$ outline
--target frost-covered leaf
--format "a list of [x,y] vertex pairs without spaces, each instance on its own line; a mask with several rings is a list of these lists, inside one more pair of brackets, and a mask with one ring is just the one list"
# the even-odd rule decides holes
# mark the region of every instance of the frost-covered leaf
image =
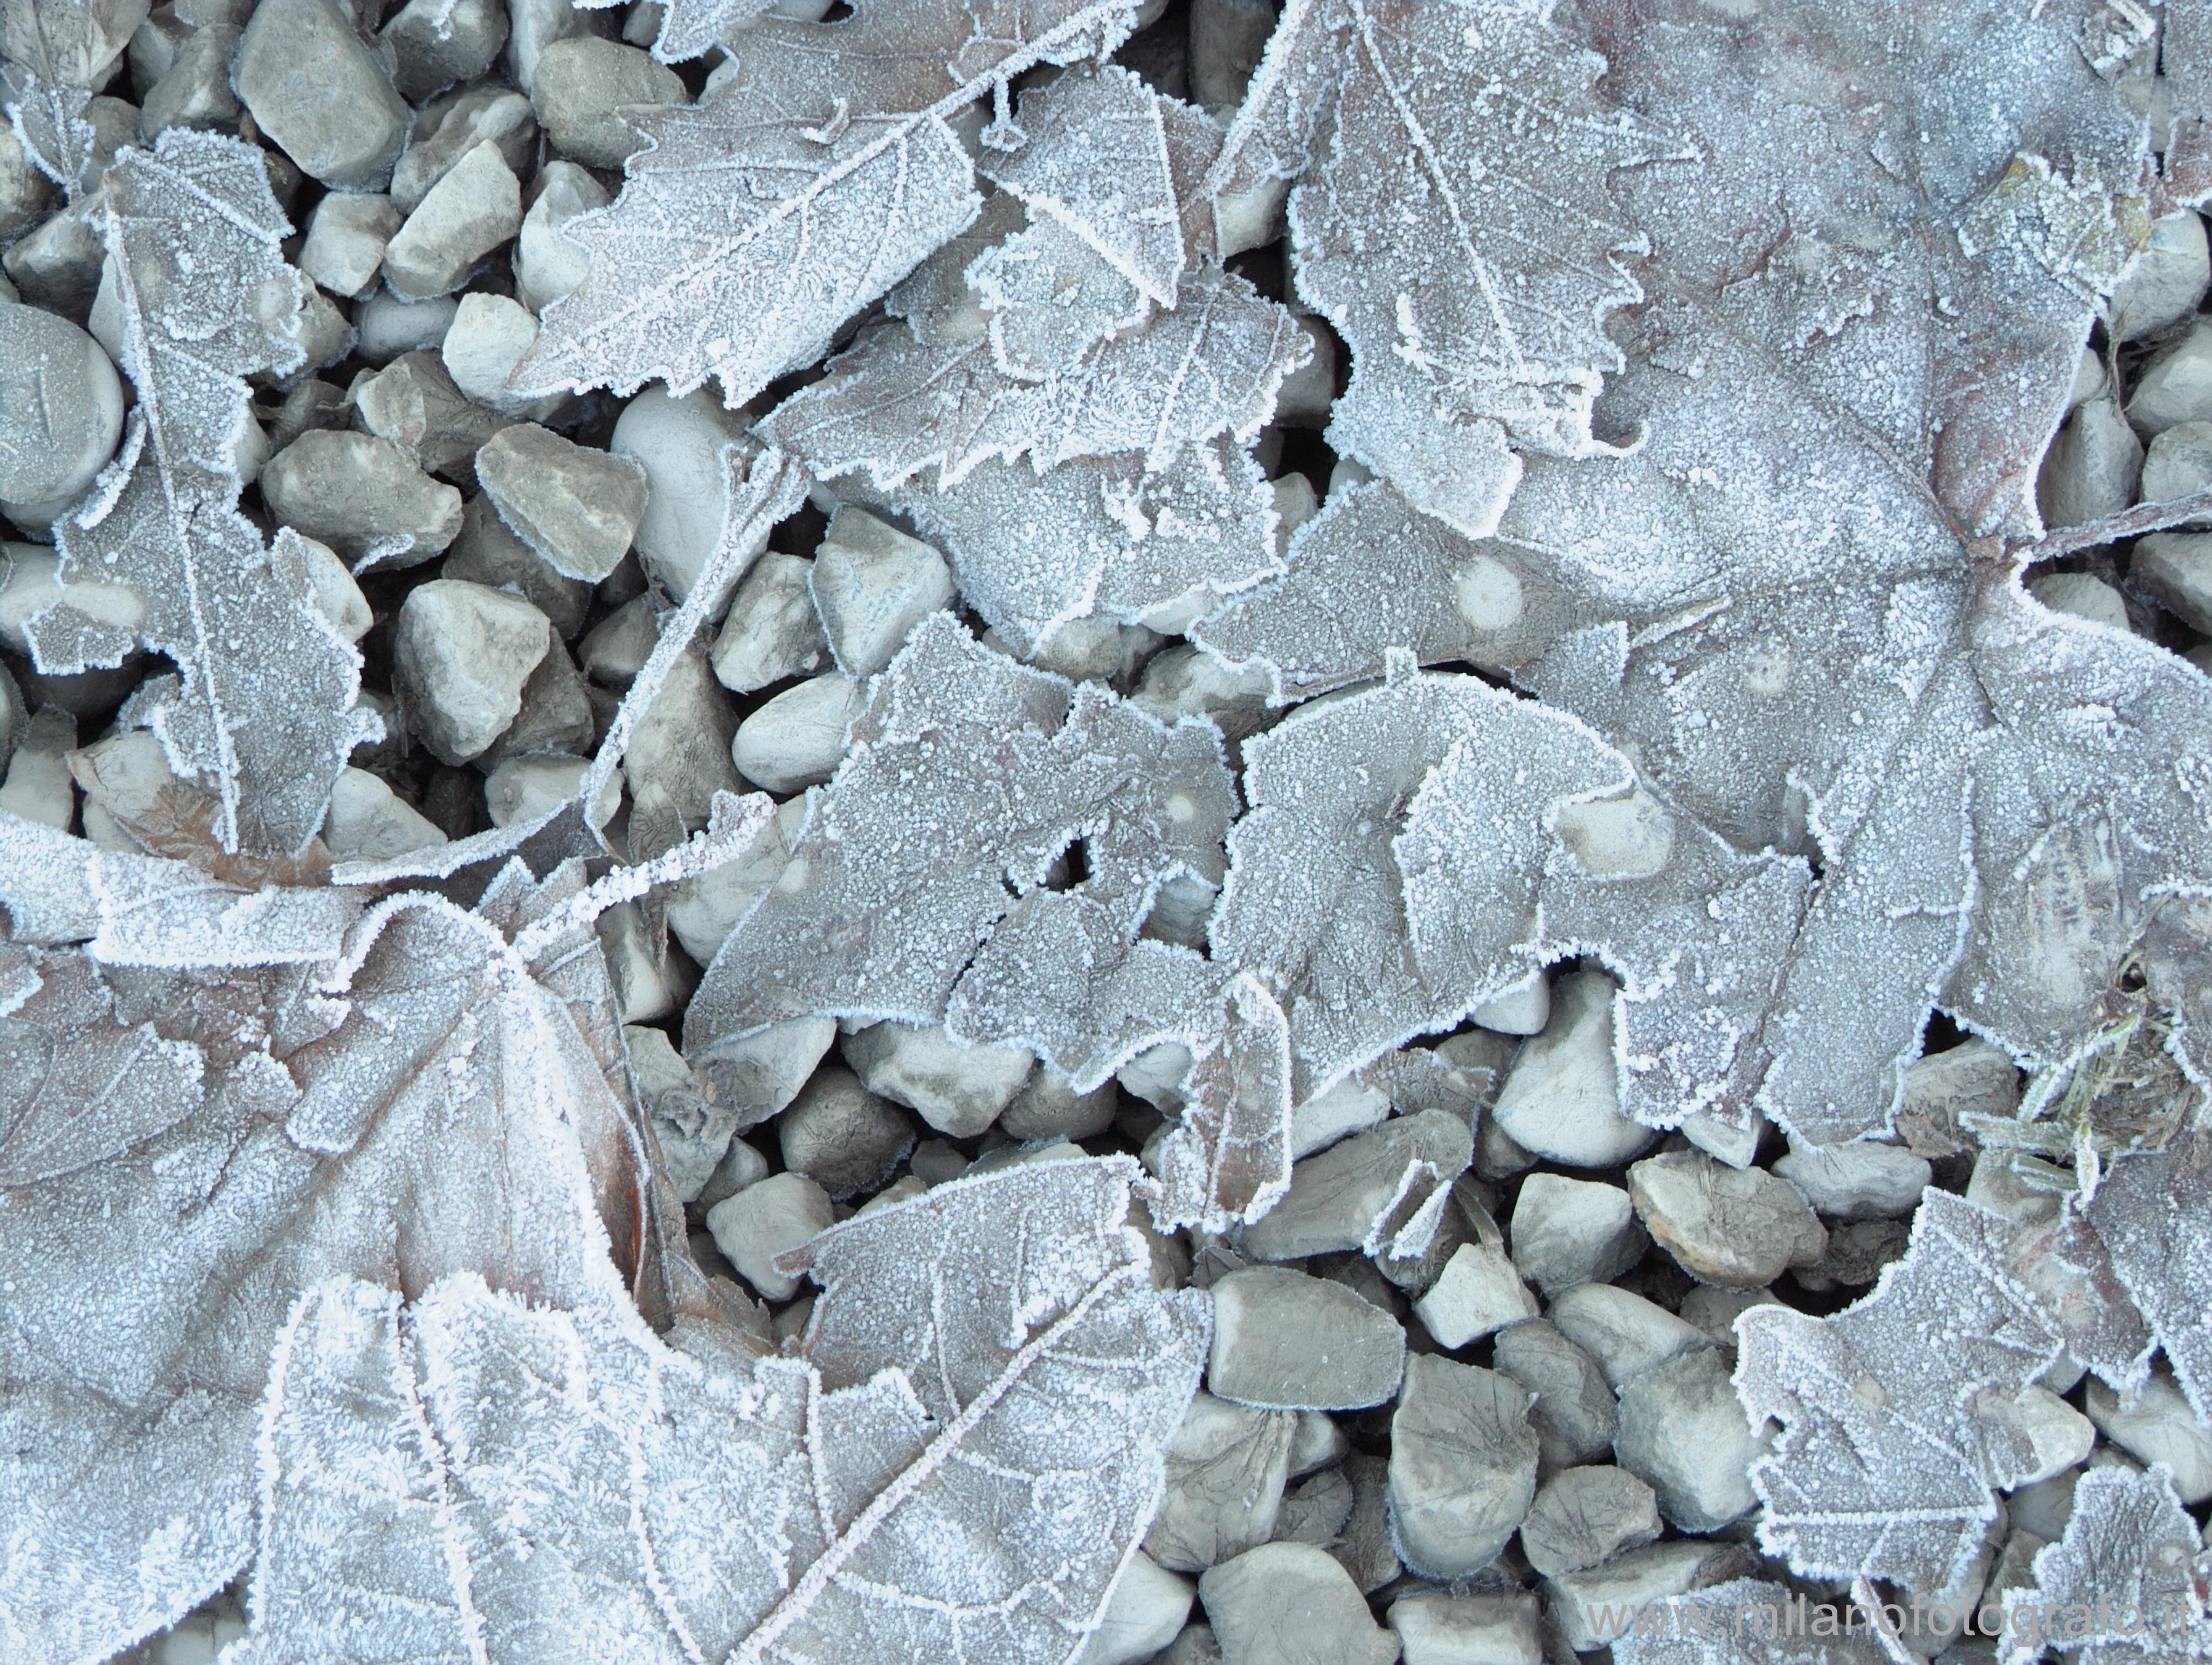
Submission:
[[1198,590],[1200,610],[1281,570],[1273,546],[1278,515],[1270,486],[1249,451],[1224,436],[1178,451],[1164,469],[1152,471],[1141,453],[1070,461],[1038,475],[1024,463],[986,460],[956,487],[939,490],[933,469],[883,495],[884,506],[905,513],[945,550],[964,600],[1019,649],[1030,651],[1065,623],[1090,615],[1132,623]]
[[[667,0],[653,48],[655,58],[670,65],[699,57],[720,43],[722,38],[772,9],[773,0]],[[606,3],[608,0],[594,0],[594,3]]]
[[2059,1647],[2078,1665],[2178,1665],[2212,1656],[2212,1624],[2207,1624],[2202,1539],[2196,1523],[2182,1507],[2162,1466],[2142,1473],[2112,1465],[2084,1473],[2074,1487],[2072,1510],[2061,1540],[2037,1552],[2032,1587],[1989,1593],[2003,1604],[2008,1630],[1998,1656],[2008,1665],[2025,1665]]
[[1864,1616],[1852,1614],[1853,1635],[1810,1635],[1802,1595],[1778,1583],[1741,1577],[1649,1604],[1637,1612],[1621,1635],[1611,1645],[1612,1656],[1622,1665],[1895,1665],[1894,1657],[1869,1634]]
[[762,17],[734,37],[733,70],[699,106],[635,112],[630,120],[651,143],[626,163],[627,185],[613,206],[569,223],[563,233],[592,256],[584,285],[546,310],[542,336],[512,377],[519,390],[608,385],[625,393],[657,377],[680,396],[714,375],[732,408],[745,403],[776,377],[819,359],[847,318],[875,300],[974,218],[978,204],[970,160],[947,121],[996,87],[1039,64],[1067,64],[1110,50],[1133,26],[1130,0],[985,0],[953,9],[933,0],[866,0],[849,18],[824,24]]
[[1606,194],[1614,170],[1685,151],[1679,142],[1607,106],[1592,91],[1604,63],[1550,24],[1549,6],[1529,0],[1337,0],[1343,63],[1325,146],[1289,203],[1298,287],[1353,348],[1353,379],[1329,429],[1333,444],[1396,482],[1416,505],[1474,536],[1492,530],[1517,475],[1502,442],[1575,457],[1592,451],[1591,409],[1602,380],[1622,360],[1604,327],[1607,314],[1642,297],[1624,259],[1644,244]]
[[[472,915],[433,896],[403,897],[371,911],[337,959],[259,969],[105,966],[76,949],[30,950],[40,989],[8,1018],[0,1247],[11,1286],[0,1311],[0,1510],[15,1528],[0,1545],[0,1650],[26,1662],[96,1657],[171,1621],[235,1575],[252,1555],[253,1433],[271,1347],[301,1292],[334,1275],[414,1291],[465,1271],[524,1297],[572,1305],[623,1301],[653,1254],[641,1145],[609,1071],[622,1045],[588,923],[562,923],[526,962],[502,934],[557,910],[582,883],[573,866],[541,887],[511,875]],[[99,1085],[116,1070],[128,1074],[127,1092]]]
[[1765,1506],[1760,1523],[1761,1545],[1808,1577],[1887,1579],[1935,1600],[1956,1592],[1997,1509],[1993,1492],[2042,1475],[2041,1462],[2013,1402],[2058,1356],[2063,1341],[2036,1297],[2008,1273],[2008,1222],[1950,1194],[1931,1189],[1923,1200],[1906,1257],[1886,1268],[1870,1296],[1825,1319],[1778,1305],[1751,1309],[1739,1317],[1736,1389],[1753,1422],[1771,1417],[1783,1426],[1771,1452],[1752,1465],[1751,1480]]
[[1222,1002],[1219,1028],[1201,1037],[1181,1090],[1186,1099],[1181,1119],[1159,1147],[1158,1193],[1151,1204],[1155,1222],[1163,1231],[1188,1227],[1216,1234],[1261,1218],[1287,1190],[1291,1178],[1292,1059],[1288,1025],[1279,1006],[1260,982],[1248,973],[1232,981]]
[[[1553,823],[1563,803],[1620,790],[1632,778],[1627,764],[1579,722],[1467,677],[1409,674],[1297,712],[1268,734],[1245,742],[1246,787],[1253,806],[1230,835],[1232,869],[1208,930],[1215,958],[1266,975],[1284,1000],[1298,1055],[1300,1098],[1419,1033],[1452,1027],[1474,1005],[1526,977],[1539,926],[1537,893]],[[1427,791],[1437,772],[1457,754],[1467,761],[1450,785]],[[1482,882],[1462,891],[1458,873],[1475,869]]]
[[802,1359],[751,1359],[695,1325],[659,1340],[620,1301],[539,1310],[466,1274],[441,1280],[413,1302],[365,1282],[325,1284],[302,1299],[278,1347],[263,1442],[263,1522],[246,1662],[357,1656],[362,1621],[375,1620],[377,1658],[464,1656],[488,1661],[777,1659],[1018,1661],[1066,1656],[1078,1646],[1158,1503],[1164,1448],[1194,1388],[1207,1330],[1200,1298],[1153,1293],[1139,1241],[1123,1226],[1132,1170],[1127,1161],[1056,1164],[963,1183],[823,1234],[802,1256],[823,1287]]
[[2081,1213],[2111,1256],[2112,1269],[2152,1328],[2198,1417],[2212,1419],[2212,1325],[2207,1325],[2204,1290],[2212,1285],[2212,1135],[2193,1131],[2178,1135],[2163,1151],[2124,1157],[2105,1175]]
[[933,466],[942,487],[956,485],[986,460],[1027,457],[1037,473],[1074,458],[1142,451],[1150,469],[1164,468],[1180,451],[1226,433],[1247,444],[1272,415],[1281,380],[1307,358],[1311,348],[1288,311],[1259,295],[1244,279],[1216,269],[1187,277],[1176,310],[1157,313],[1147,327],[1093,342],[1072,366],[1042,381],[1018,380],[1001,370],[987,336],[951,348],[891,325],[873,332],[833,363],[830,375],[781,404],[759,430],[825,477],[864,471],[878,487],[891,487]]
[[0,64],[0,108],[15,137],[33,165],[66,191],[72,201],[98,184],[96,178],[88,178],[96,154],[96,132],[84,115],[93,94],[86,88],[48,82],[23,64]]
[[1110,65],[1092,74],[1075,71],[1024,94],[1018,108],[1022,142],[1008,154],[986,157],[978,170],[1039,215],[1066,228],[1092,249],[1144,299],[1163,308],[1176,305],[1179,277],[1202,256],[1212,256],[1211,217],[1200,191],[1201,179],[1218,152],[1222,135],[1202,111],[1158,94],[1127,70]]
[[83,506],[58,523],[63,578],[125,584],[137,592],[145,609],[134,633],[61,606],[30,620],[27,631],[41,669],[64,673],[118,662],[137,642],[173,658],[182,676],[178,698],[150,715],[173,770],[216,793],[215,837],[224,850],[296,854],[316,832],[352,747],[380,732],[374,715],[356,707],[361,658],[315,606],[301,543],[287,530],[270,546],[235,506],[240,487],[233,449],[247,416],[246,374],[296,366],[301,351],[291,334],[305,282],[284,263],[279,245],[289,229],[270,192],[259,150],[223,136],[171,128],[152,152],[127,151],[109,171],[103,195],[126,370],[138,395],[121,451]]
[[[738,1039],[770,1024],[811,1014],[936,1024],[971,961],[991,951],[1008,915],[1024,928],[1020,954],[1006,949],[1009,1015],[1031,1026],[1074,1000],[1091,1028],[1105,1023],[1112,1008],[1091,1009],[1073,989],[1102,989],[1133,943],[1161,882],[1186,868],[1213,883],[1223,870],[1219,841],[1237,803],[1213,726],[1194,717],[1170,728],[1100,687],[1026,668],[976,642],[947,614],[918,626],[893,665],[872,683],[867,710],[851,726],[846,760],[829,785],[811,790],[807,820],[781,875],[725,941],[686,1015],[686,1054],[702,1064],[717,1038]],[[1066,892],[1045,887],[1054,860],[1079,842],[1085,877]],[[968,1039],[1029,1039],[1029,1034],[969,1033]]]

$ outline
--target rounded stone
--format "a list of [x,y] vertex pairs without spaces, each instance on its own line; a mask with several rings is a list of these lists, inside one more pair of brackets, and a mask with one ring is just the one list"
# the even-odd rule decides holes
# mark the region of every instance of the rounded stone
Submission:
[[119,380],[105,352],[87,332],[61,317],[29,306],[0,302],[0,506],[27,530],[40,531],[82,495],[114,453],[122,427],[124,401]]

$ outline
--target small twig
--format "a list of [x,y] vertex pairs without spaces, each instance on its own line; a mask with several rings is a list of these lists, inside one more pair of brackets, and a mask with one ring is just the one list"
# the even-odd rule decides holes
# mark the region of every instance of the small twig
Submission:
[[2018,552],[2031,564],[2058,558],[2090,548],[2137,537],[2197,519],[2212,520],[2212,488],[2177,499],[2145,504],[2076,526],[2058,528]]

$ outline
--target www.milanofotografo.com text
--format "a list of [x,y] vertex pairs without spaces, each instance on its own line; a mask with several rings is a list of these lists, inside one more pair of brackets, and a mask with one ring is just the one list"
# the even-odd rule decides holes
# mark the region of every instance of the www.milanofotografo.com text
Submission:
[[1811,1638],[1887,1635],[1896,1638],[1979,1636],[2006,1638],[2017,1644],[2080,1643],[2089,1640],[2147,1640],[2185,1635],[2199,1614],[2182,1595],[2136,1600],[2100,1597],[2095,1601],[2048,1603],[2030,1600],[1982,1603],[1971,1607],[1922,1598],[1876,1603],[1823,1601],[1800,1593],[1786,1599],[1746,1601],[1668,1601],[1642,1604],[1588,1604],[1584,1617],[1593,1634],[1614,1638],[1631,1634],[1648,1636]]

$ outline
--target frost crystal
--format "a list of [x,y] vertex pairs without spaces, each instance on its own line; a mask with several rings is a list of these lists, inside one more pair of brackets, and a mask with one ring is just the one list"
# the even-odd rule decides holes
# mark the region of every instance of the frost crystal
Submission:
[[108,241],[124,335],[124,364],[139,394],[121,453],[84,505],[58,524],[64,579],[128,584],[145,603],[136,635],[63,606],[33,618],[27,628],[40,668],[60,673],[118,663],[137,640],[172,657],[182,675],[179,696],[150,717],[177,774],[205,782],[216,794],[212,834],[223,849],[295,854],[316,833],[352,747],[380,732],[374,715],[356,709],[361,659],[317,608],[297,538],[280,534],[273,551],[234,506],[240,487],[232,453],[247,413],[246,374],[297,365],[301,351],[292,336],[304,282],[283,263],[278,244],[289,230],[270,191],[259,150],[222,136],[171,128],[151,153],[127,152],[109,172],[104,186]]
[[2079,1665],[2179,1665],[2212,1656],[2212,1626],[2206,1622],[2203,1543],[2197,1525],[2174,1496],[2169,1474],[2160,1467],[2142,1473],[2112,1466],[2086,1472],[2075,1484],[2071,1513],[2061,1541],[2039,1550],[2033,1561],[2033,1586],[2002,1591],[2008,1635],[1999,1656],[2008,1665],[2027,1665],[2061,1644]]

